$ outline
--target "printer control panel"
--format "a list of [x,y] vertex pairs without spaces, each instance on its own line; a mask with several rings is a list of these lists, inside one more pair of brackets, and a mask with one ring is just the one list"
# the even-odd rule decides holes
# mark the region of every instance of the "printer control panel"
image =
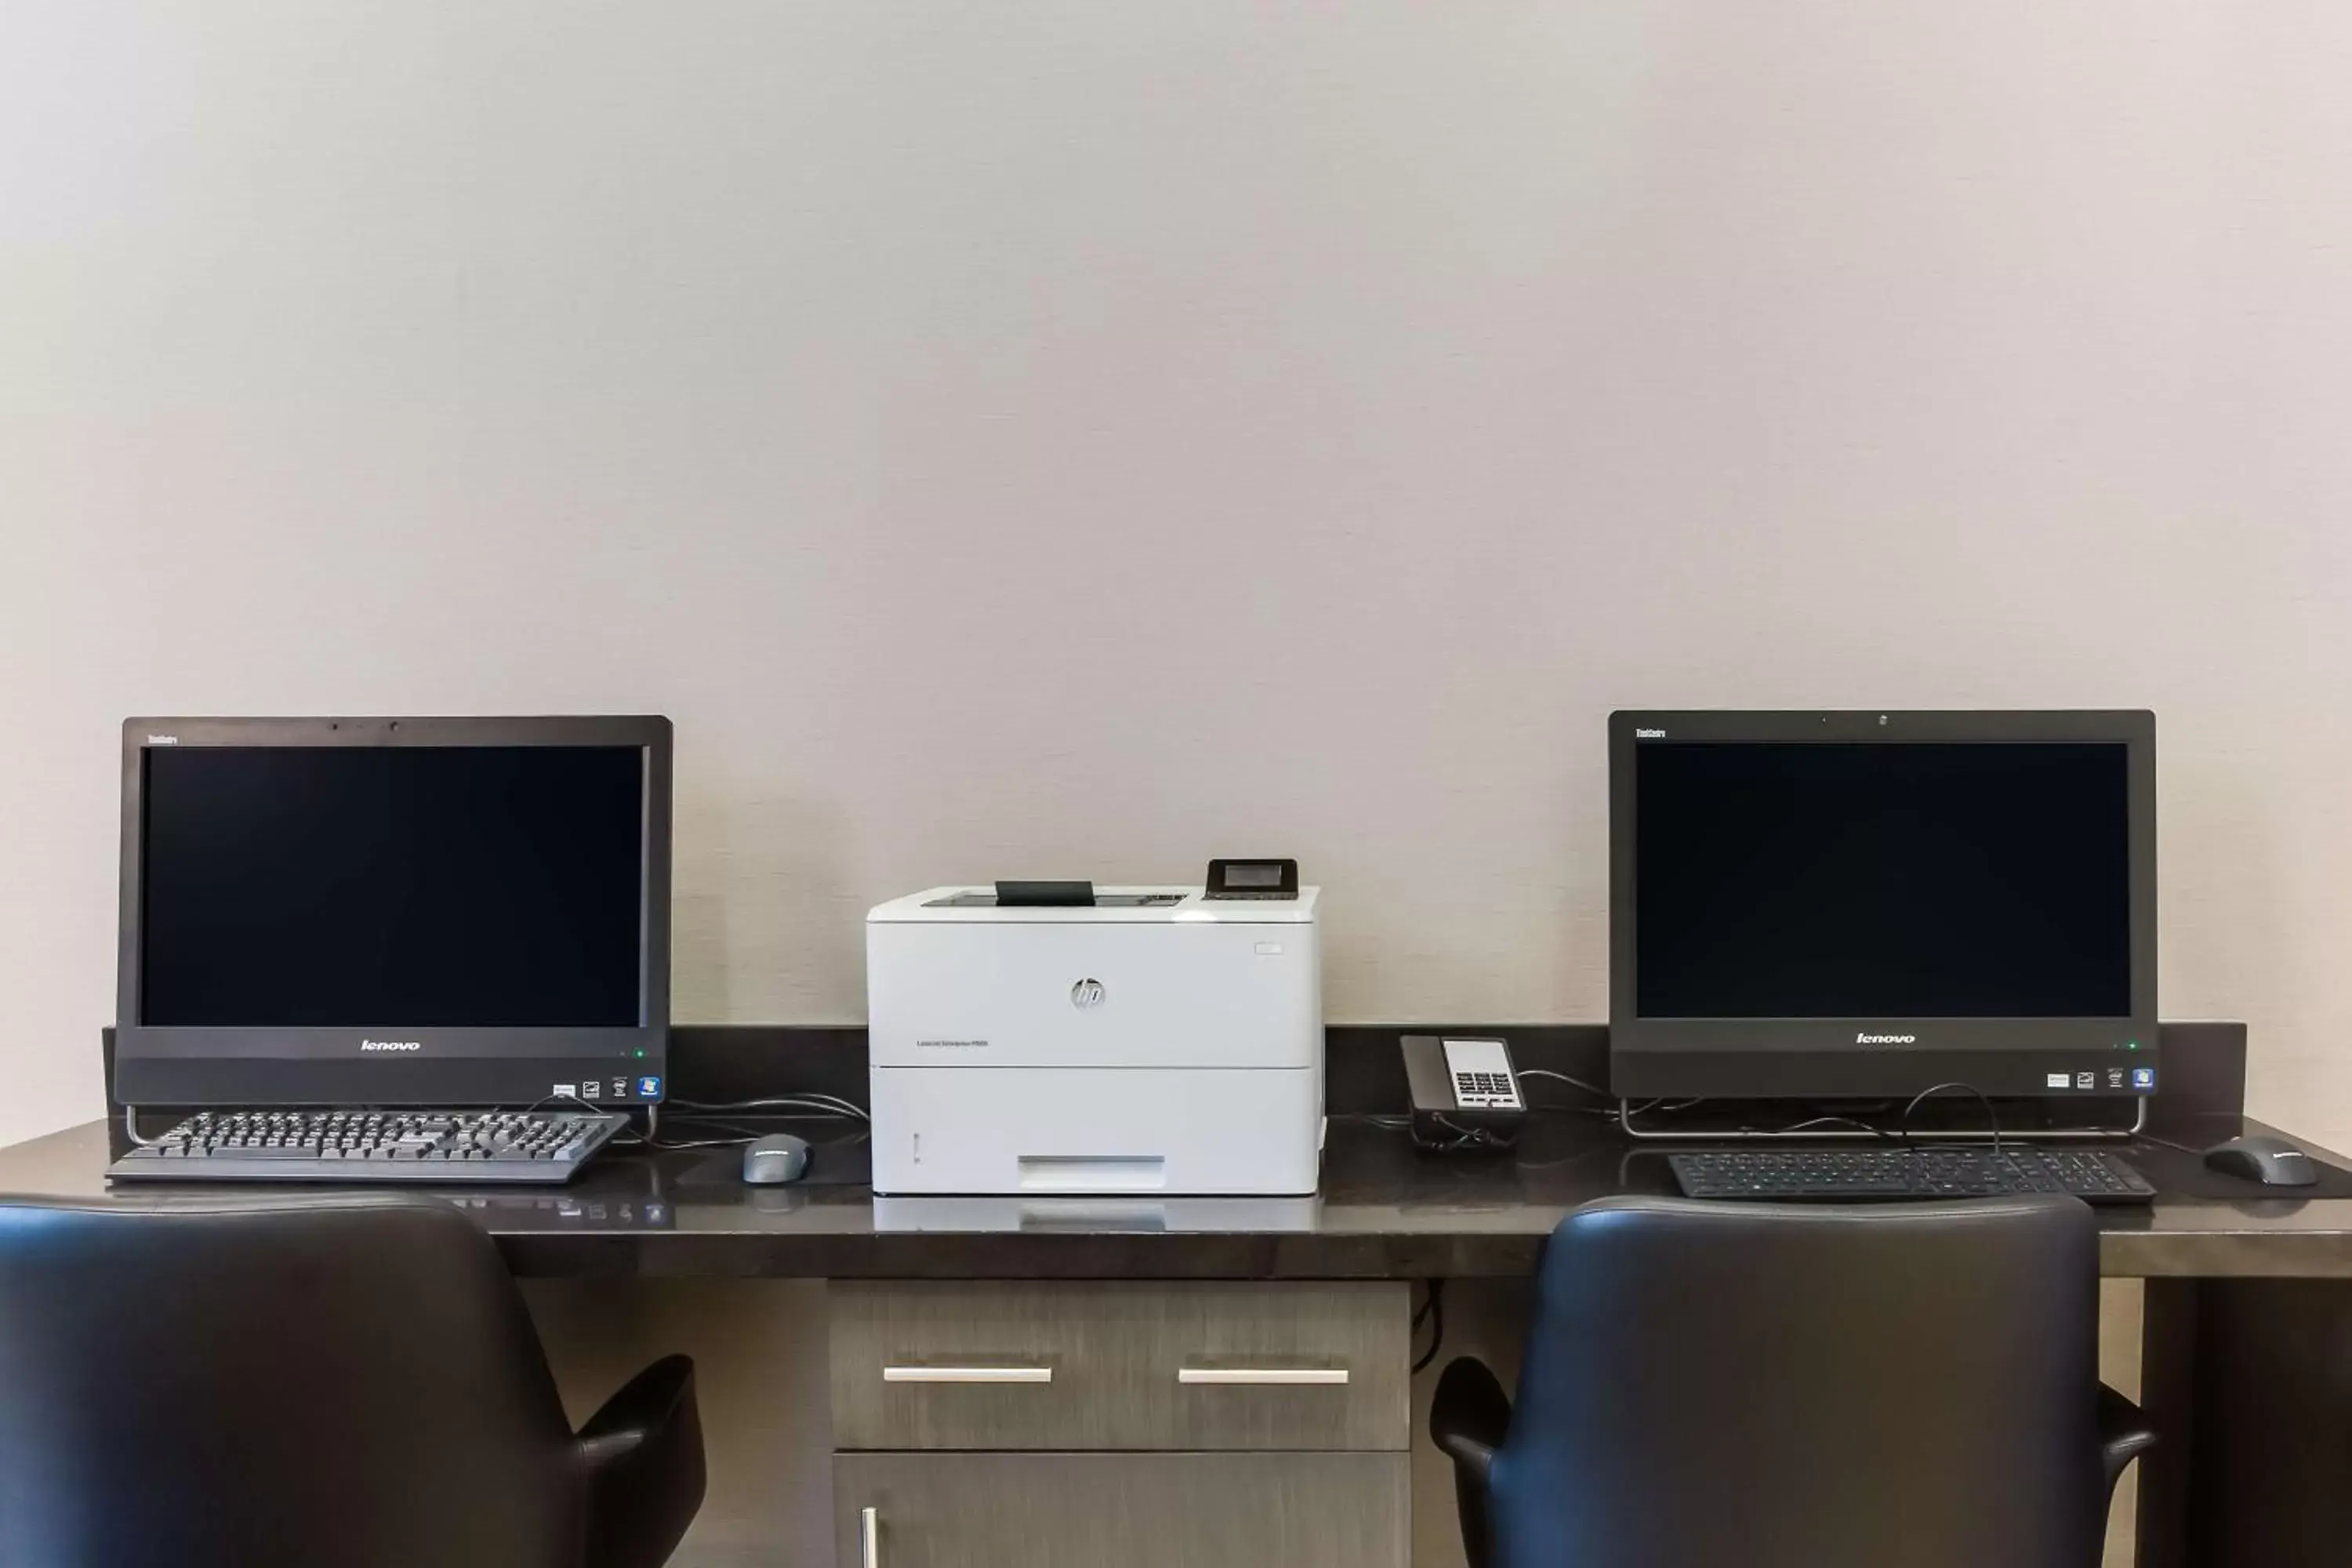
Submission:
[[1297,859],[1216,859],[1210,861],[1202,900],[1245,900],[1286,901],[1297,899],[1299,883]]

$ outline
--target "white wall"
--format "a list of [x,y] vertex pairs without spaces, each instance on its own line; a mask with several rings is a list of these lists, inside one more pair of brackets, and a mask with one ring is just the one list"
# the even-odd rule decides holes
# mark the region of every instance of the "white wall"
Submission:
[[2108,0],[1422,5],[696,3],[0,0],[0,1140],[87,1118],[98,1108],[96,1029],[111,1013],[117,722],[130,712],[662,710],[679,722],[679,1016],[835,1021],[861,1014],[858,913],[884,895],[995,873],[1181,877],[1215,852],[1295,852],[1330,890],[1328,1006],[1337,1021],[1604,1016],[1602,714],[1613,705],[2150,705],[2161,713],[2165,1011],[2252,1018],[2258,1108],[2352,1143],[2352,7]]

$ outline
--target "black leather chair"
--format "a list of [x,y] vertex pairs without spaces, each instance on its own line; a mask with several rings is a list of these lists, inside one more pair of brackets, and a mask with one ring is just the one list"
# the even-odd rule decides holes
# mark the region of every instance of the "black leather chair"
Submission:
[[447,1205],[396,1197],[172,1201],[152,1207],[0,1202],[0,1568],[654,1568],[667,1559],[700,1504],[706,1477],[690,1361],[672,1356],[641,1372],[574,1435],[518,1290],[488,1236]]
[[1454,1464],[1465,1546],[1475,1568],[2095,1568],[2114,1481],[2153,1438],[2133,1405],[2097,1379],[2097,1234],[2090,1210],[2067,1197],[1885,1206],[1790,1206],[1626,1198],[1580,1208],[1558,1227],[1544,1257],[1516,1408],[1488,1368],[1465,1357],[1446,1368],[1433,1402],[1432,1435]]

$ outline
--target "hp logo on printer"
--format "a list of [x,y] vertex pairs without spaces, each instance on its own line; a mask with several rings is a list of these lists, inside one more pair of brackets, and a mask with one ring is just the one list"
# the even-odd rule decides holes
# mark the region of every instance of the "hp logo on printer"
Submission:
[[1100,1006],[1107,998],[1107,989],[1099,980],[1089,977],[1077,982],[1071,987],[1070,997],[1073,1006],[1081,1010],[1090,1010]]

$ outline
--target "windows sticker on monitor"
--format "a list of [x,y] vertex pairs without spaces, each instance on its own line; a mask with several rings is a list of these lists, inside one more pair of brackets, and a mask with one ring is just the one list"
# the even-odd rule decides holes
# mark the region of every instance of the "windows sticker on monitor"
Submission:
[[1612,1089],[1628,1097],[1850,1099],[1907,1096],[1948,1081],[2001,1095],[2149,1094],[2156,1087],[2154,718],[2145,711],[1898,712],[1646,712],[1611,718]]
[[115,1099],[129,1105],[530,1105],[560,1093],[614,1108],[659,1099],[667,1036],[671,727],[661,718],[134,720],[124,726],[121,896]]

